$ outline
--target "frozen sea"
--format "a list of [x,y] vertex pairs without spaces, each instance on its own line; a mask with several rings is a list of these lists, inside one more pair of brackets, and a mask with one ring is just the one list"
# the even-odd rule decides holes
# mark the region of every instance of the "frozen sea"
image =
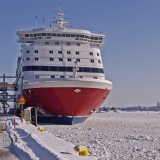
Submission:
[[95,113],[83,123],[70,126],[71,125],[42,125],[47,131],[51,133],[55,136],[60,138],[75,145],[79,144],[87,147],[91,155],[96,155],[99,159],[104,160],[147,160],[160,160],[160,112],[107,112],[105,113]]

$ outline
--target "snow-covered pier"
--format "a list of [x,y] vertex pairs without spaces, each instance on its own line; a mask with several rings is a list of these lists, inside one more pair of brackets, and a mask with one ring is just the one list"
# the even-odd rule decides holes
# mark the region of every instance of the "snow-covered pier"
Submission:
[[45,160],[43,159],[52,160],[93,160],[98,158],[91,156],[83,157],[85,156],[79,156],[77,152],[74,151],[74,146],[76,145],[67,142],[61,139],[54,136],[46,131],[42,132],[37,129],[39,128],[34,126],[31,124],[27,124],[24,120],[23,122],[18,118],[16,118],[16,127],[15,129],[13,123],[14,121],[14,117],[8,117],[6,122],[7,130],[8,133],[12,140],[12,144],[13,144],[12,148],[14,152],[17,156],[18,157],[14,159],[27,160]]

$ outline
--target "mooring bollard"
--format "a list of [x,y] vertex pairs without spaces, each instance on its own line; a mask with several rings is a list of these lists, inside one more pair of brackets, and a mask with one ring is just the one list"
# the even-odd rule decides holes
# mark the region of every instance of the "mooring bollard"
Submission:
[[89,154],[88,153],[88,149],[84,146],[76,145],[74,148],[75,151],[79,153],[80,156],[88,156]]
[[16,128],[16,124],[15,117],[14,118],[14,128]]

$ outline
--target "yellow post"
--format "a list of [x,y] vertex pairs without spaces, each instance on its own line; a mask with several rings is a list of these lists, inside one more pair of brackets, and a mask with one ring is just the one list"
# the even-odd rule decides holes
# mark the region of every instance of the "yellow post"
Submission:
[[88,156],[89,154],[88,153],[88,149],[84,146],[76,145],[74,148],[75,151],[79,153],[80,156]]

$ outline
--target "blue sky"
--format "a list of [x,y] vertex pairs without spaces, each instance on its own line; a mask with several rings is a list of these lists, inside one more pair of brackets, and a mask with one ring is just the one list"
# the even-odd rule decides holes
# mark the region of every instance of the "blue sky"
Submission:
[[67,0],[36,0],[32,1],[26,0],[7,0],[0,2],[0,56],[1,54],[0,63],[0,75],[6,74],[7,75],[15,75],[17,56],[20,55],[20,45],[16,42],[17,38],[16,33],[20,27],[25,30],[29,30],[35,28],[35,17],[38,16],[38,27],[42,27],[42,17],[45,16],[45,27],[49,27],[49,22],[55,15],[52,13],[57,10],[57,6],[61,3],[61,7],[64,12],[66,12],[66,19],[73,28],[90,30],[92,32],[99,33],[101,32],[106,35],[105,40],[105,44],[101,49],[103,59],[103,63],[105,68],[106,78],[113,82],[113,88],[109,96],[104,105],[110,107],[114,106],[119,107],[135,106],[139,105],[144,106],[149,106],[156,105],[157,101],[160,101],[160,0]]

